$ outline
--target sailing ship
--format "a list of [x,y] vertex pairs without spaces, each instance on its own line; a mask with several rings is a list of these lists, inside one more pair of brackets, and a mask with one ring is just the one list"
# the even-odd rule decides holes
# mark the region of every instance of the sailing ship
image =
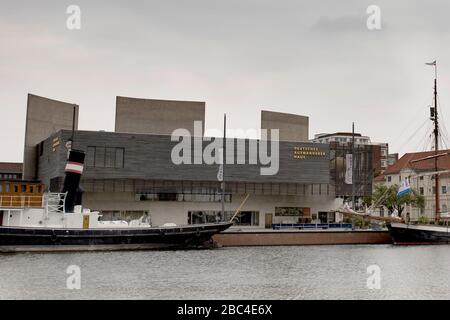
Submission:
[[84,164],[85,152],[70,148],[65,169],[65,176],[63,188],[61,193],[43,193],[43,185],[34,182],[18,181],[13,182],[5,181],[0,182],[0,252],[49,251],[118,250],[143,249],[168,249],[207,248],[214,245],[211,239],[213,235],[225,230],[231,226],[232,222],[224,220],[205,224],[179,225],[169,223],[155,227],[148,222],[145,216],[140,219],[129,221],[102,221],[100,212],[90,210],[81,206],[81,200],[82,192],[79,186]]
[[[415,160],[415,162],[421,161],[434,160],[434,174],[435,215],[434,224],[421,224],[406,222],[392,222],[387,224],[390,235],[394,244],[405,244],[409,245],[418,244],[450,244],[450,234],[448,226],[448,217],[441,214],[439,192],[439,182],[438,159],[443,156],[447,156],[447,153],[439,153],[439,124],[437,98],[437,64],[435,60],[434,62],[426,64],[434,66],[435,70],[434,89],[434,106],[430,108],[430,119],[433,121],[434,127],[433,133],[434,137],[434,154],[425,158]],[[400,189],[399,193],[404,193],[409,191],[409,186],[405,184]]]

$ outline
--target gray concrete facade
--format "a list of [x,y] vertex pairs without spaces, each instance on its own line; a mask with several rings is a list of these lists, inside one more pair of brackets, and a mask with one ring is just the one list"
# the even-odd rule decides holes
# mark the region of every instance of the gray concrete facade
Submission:
[[27,180],[32,180],[37,178],[37,169],[36,164],[37,162],[39,149],[38,144],[53,134],[62,129],[72,129],[73,123],[74,111],[75,109],[75,129],[78,129],[78,115],[79,109],[78,105],[55,100],[30,94],[28,94],[27,105],[26,124],[24,152],[23,178]]
[[[133,134],[89,131],[76,131],[74,141],[75,147],[87,153],[85,169],[83,179],[131,179],[154,180],[191,181],[217,181],[218,165],[200,164],[193,164],[195,155],[194,144],[200,142],[202,152],[211,142],[198,140],[194,142],[195,138],[191,137],[191,146],[192,164],[174,164],[171,157],[172,148],[180,142],[171,140],[171,136],[165,135]],[[283,141],[279,145],[279,169],[276,175],[261,175],[261,168],[269,166],[260,163],[260,158],[256,164],[250,163],[249,152],[251,144],[255,145],[258,151],[260,141],[236,139],[227,139],[227,149],[231,145],[237,149],[237,144],[245,145],[245,164],[238,164],[238,152],[234,152],[233,159],[227,159],[225,175],[227,181],[236,182],[315,184],[328,184],[330,180],[330,165],[329,146],[325,144],[303,143]],[[46,185],[50,184],[49,178],[63,177],[67,151],[64,146],[66,141],[71,137],[71,130],[61,130],[44,141],[42,154],[39,158],[39,177]],[[89,150],[93,150],[100,147],[102,153],[105,148],[123,149],[123,167],[97,165],[90,166],[89,163],[95,163],[94,157]],[[296,154],[301,153],[311,153],[301,157]],[[54,142],[58,140],[58,146],[54,148]],[[230,156],[231,149],[226,155]]]
[[309,141],[309,117],[300,115],[276,112],[261,110],[261,129],[279,129],[279,139],[282,141],[288,141],[305,142]]
[[115,132],[151,134],[164,134],[169,135],[176,129],[181,128],[188,129],[193,135],[194,129],[194,121],[201,121],[203,126],[202,132],[204,132],[205,114],[205,102],[165,100],[145,99],[123,97],[117,96],[116,101]]

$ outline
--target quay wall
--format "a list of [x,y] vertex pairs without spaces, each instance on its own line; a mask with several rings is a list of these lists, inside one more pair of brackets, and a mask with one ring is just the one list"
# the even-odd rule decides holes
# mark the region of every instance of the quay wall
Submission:
[[261,246],[296,245],[329,245],[352,244],[388,244],[392,243],[390,236],[388,231],[271,231],[251,232],[231,231],[214,235],[212,239],[224,247],[233,246]]

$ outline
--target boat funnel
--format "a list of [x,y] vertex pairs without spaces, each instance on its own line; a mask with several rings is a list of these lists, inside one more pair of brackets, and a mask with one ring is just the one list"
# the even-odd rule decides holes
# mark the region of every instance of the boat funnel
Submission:
[[73,149],[69,151],[69,154],[65,169],[65,176],[63,188],[62,193],[67,193],[65,200],[65,212],[73,212],[76,205],[81,205],[82,199],[82,191],[79,186],[80,181],[83,170],[84,165],[85,153],[82,151]]

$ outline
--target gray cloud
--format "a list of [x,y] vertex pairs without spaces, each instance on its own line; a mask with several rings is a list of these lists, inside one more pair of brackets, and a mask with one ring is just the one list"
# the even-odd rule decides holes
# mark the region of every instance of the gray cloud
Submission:
[[[357,129],[377,140],[390,142],[392,151],[406,152],[416,147],[418,141],[404,142],[427,117],[426,107],[431,101],[432,71],[424,66],[424,61],[438,59],[440,71],[440,100],[443,108],[449,107],[450,66],[449,25],[446,15],[450,6],[447,1],[367,1],[353,0],[339,1],[325,0],[320,2],[285,0],[212,1],[208,0],[174,1],[75,1],[12,1],[3,3],[0,15],[0,70],[1,98],[0,117],[9,119],[0,129],[0,150],[9,150],[0,154],[0,161],[21,161],[22,155],[23,133],[27,92],[81,104],[80,128],[113,130],[115,95],[170,99],[203,100],[207,102],[207,128],[221,127],[222,113],[227,111],[230,127],[259,127],[259,112],[262,106],[270,106],[271,110],[310,115],[310,134],[350,129],[352,120],[356,122]],[[69,4],[78,4],[82,10],[82,30],[70,31],[65,28],[66,9]],[[371,3],[381,7],[383,29],[379,31],[366,30],[366,9]]]

